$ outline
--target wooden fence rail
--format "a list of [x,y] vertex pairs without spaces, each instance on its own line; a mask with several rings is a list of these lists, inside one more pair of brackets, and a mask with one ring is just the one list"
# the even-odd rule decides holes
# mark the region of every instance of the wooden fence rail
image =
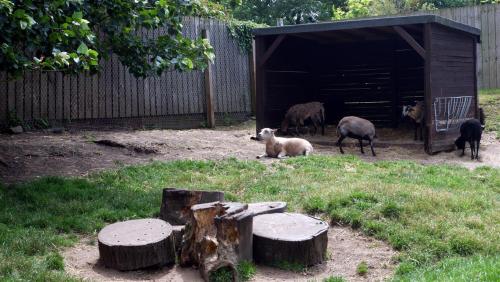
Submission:
[[[44,119],[54,124],[103,124],[141,127],[147,126],[180,128],[198,126],[206,121],[205,75],[200,71],[182,73],[175,71],[168,72],[159,77],[140,79],[134,78],[116,57],[112,56],[110,60],[102,62],[102,73],[93,76],[83,75],[74,76],[64,75],[59,72],[26,72],[24,76],[14,81],[6,82],[6,73],[0,73],[0,124],[6,124],[9,113],[15,113],[19,119],[28,122]],[[240,50],[236,42],[230,36],[225,23],[212,19],[186,18],[183,23],[184,27],[183,33],[191,38],[201,37],[203,29],[210,31],[210,41],[215,50],[216,58],[212,67],[213,107],[217,117],[221,117],[238,119],[250,114],[250,73],[248,63],[248,54]],[[153,37],[162,34],[162,29],[142,33],[143,37]]]

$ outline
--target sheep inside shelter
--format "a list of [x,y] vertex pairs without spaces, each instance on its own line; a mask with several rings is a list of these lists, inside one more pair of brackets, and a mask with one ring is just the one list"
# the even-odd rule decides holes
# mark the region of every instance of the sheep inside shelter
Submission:
[[[336,125],[344,116],[357,116],[373,122],[377,128],[378,144],[418,144],[429,153],[452,149],[456,138],[459,134],[459,124],[470,118],[477,118],[479,114],[477,107],[476,47],[481,30],[434,15],[409,16],[385,17],[312,24],[255,29],[255,86],[257,131],[265,127],[279,128],[287,110],[295,104],[317,101],[324,104],[327,128],[325,137],[314,136],[323,141],[336,142]],[[413,125],[402,120],[401,113],[404,105],[414,105],[420,101],[425,105],[424,140],[413,141]],[[456,106],[462,115],[450,119],[449,114],[437,111],[446,102],[435,102],[442,98],[451,98],[467,96],[470,103]],[[439,126],[444,123],[453,125],[444,130]]]

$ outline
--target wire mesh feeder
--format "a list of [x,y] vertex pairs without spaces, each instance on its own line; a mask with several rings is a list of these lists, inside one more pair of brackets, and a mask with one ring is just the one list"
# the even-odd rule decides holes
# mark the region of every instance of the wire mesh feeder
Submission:
[[467,120],[466,116],[469,111],[470,106],[472,101],[472,96],[461,96],[457,97],[439,97],[435,98],[433,106],[434,106],[435,121],[436,131],[439,132],[447,131],[449,130],[458,128],[463,122]]

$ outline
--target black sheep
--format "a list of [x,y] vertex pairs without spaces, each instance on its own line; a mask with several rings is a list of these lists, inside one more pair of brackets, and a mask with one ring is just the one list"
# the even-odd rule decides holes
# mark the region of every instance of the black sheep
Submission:
[[462,157],[465,153],[465,148],[466,142],[470,142],[469,143],[471,150],[471,159],[478,158],[479,149],[482,132],[483,128],[481,122],[476,119],[470,119],[463,123],[460,128],[460,137],[456,138],[455,144],[457,148],[462,150]]

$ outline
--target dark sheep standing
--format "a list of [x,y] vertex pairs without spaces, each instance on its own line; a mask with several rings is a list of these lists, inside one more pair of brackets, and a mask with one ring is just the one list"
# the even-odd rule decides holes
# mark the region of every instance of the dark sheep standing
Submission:
[[479,159],[479,152],[480,142],[484,125],[484,115],[481,108],[480,114],[480,118],[482,121],[476,119],[472,119],[468,120],[461,125],[460,130],[460,137],[456,138],[455,144],[457,148],[462,150],[462,154],[460,156],[465,156],[465,146],[467,141],[470,145],[471,151],[471,159]]
[[297,104],[289,108],[285,116],[281,126],[280,131],[284,133],[288,133],[288,130],[291,125],[295,125],[295,131],[298,136],[299,132],[299,126],[304,126],[304,122],[307,120],[311,121],[314,127],[314,131],[313,135],[317,133],[318,126],[322,126],[322,135],[324,135],[325,121],[325,111],[323,103],[317,102],[310,102],[303,104]]
[[337,131],[340,136],[337,142],[337,146],[339,146],[341,154],[345,154],[342,148],[342,141],[347,137],[358,139],[362,155],[364,153],[363,145],[362,140],[368,140],[370,145],[373,156],[376,156],[373,146],[373,141],[376,136],[375,127],[372,122],[365,119],[353,116],[348,116],[341,119],[337,127]]

